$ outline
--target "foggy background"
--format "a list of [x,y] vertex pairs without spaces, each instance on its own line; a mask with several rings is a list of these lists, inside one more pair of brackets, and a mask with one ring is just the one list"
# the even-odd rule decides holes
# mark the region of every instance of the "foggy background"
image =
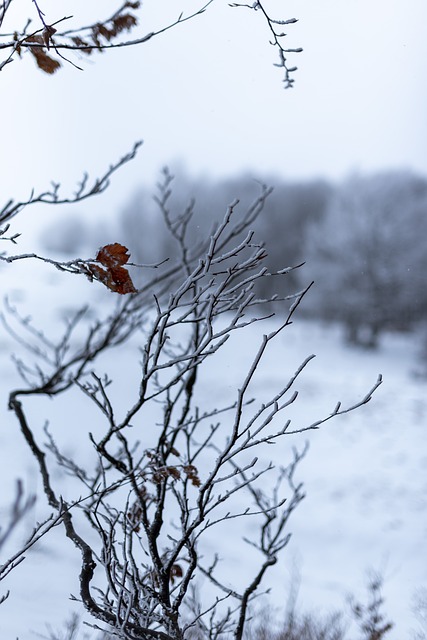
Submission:
[[[321,178],[336,181],[355,171],[371,172],[403,168],[427,175],[427,135],[426,110],[427,44],[425,33],[427,7],[423,0],[375,1],[360,0],[307,2],[271,3],[271,13],[285,19],[296,17],[300,22],[286,27],[288,47],[303,47],[303,53],[290,55],[290,63],[298,66],[294,89],[284,91],[275,48],[269,45],[269,31],[259,12],[215,2],[204,14],[141,45],[72,59],[85,69],[82,73],[66,63],[52,78],[40,72],[29,55],[8,65],[2,72],[2,141],[1,162],[4,197],[26,198],[32,187],[42,190],[54,179],[70,191],[85,169],[95,176],[130,149],[137,138],[145,141],[137,159],[116,176],[108,193],[82,207],[85,217],[113,218],[139,185],[152,187],[163,165],[183,166],[192,177],[227,177],[244,172],[259,177],[275,175],[287,180]],[[174,21],[182,9],[186,15],[201,5],[191,0],[177,7],[175,0],[161,2],[145,2],[135,37]],[[84,0],[62,1],[46,0],[43,5],[49,21],[74,14],[67,27],[99,17],[99,2]],[[30,1],[21,5],[21,24],[35,10]],[[116,3],[103,0],[102,13],[109,16]],[[41,218],[59,215],[45,210],[37,213],[37,228]],[[35,215],[25,215],[26,238]]]

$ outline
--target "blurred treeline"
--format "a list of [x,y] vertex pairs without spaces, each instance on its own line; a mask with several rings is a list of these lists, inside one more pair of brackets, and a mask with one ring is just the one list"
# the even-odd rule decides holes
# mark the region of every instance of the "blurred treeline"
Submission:
[[[264,177],[261,182],[274,188],[262,213],[254,224],[255,241],[264,242],[268,254],[266,265],[271,272],[305,262],[304,266],[288,273],[286,290],[276,291],[283,279],[272,276],[266,285],[270,289],[256,292],[261,297],[269,297],[274,293],[285,296],[306,286],[311,280],[316,281],[303,305],[303,311],[311,317],[343,323],[349,342],[375,347],[383,330],[409,330],[427,320],[427,179],[407,171],[395,171],[369,175],[353,175],[338,185],[319,180],[293,182],[273,177]],[[44,243],[51,251],[84,256],[82,251],[94,253],[94,248],[109,242],[121,242],[129,248],[134,263],[153,263],[174,255],[180,248],[166,228],[161,210],[156,200],[161,194],[157,186],[141,186],[125,203],[115,225],[91,224],[82,219],[71,218],[56,224],[45,237]],[[228,205],[238,198],[241,210],[246,209],[260,193],[260,180],[247,175],[241,175],[225,180],[193,179],[181,171],[169,185],[170,193],[165,205],[173,216],[193,208],[193,216],[189,228],[192,239],[204,238],[223,217]]]

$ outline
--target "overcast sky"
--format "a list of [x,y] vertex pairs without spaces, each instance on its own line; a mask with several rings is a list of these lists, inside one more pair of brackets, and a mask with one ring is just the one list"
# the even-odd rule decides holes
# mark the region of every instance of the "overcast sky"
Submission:
[[[270,1],[270,12],[275,18],[299,18],[298,24],[286,26],[289,47],[303,47],[304,51],[290,60],[298,66],[293,90],[283,90],[281,70],[273,66],[278,54],[269,44],[269,31],[259,12],[231,8],[222,0],[217,0],[203,15],[140,46],[74,60],[85,68],[82,72],[67,64],[51,78],[37,69],[29,55],[10,64],[1,73],[1,162],[2,202],[11,197],[25,197],[31,188],[44,189],[53,178],[71,189],[83,170],[99,173],[141,138],[146,142],[137,160],[121,172],[108,195],[90,206],[94,212],[104,209],[110,215],[139,183],[152,183],[161,165],[183,163],[191,173],[222,176],[248,169],[257,176],[274,173],[289,179],[319,177],[338,179],[355,170],[369,171],[405,167],[427,174],[427,3],[423,0],[311,0]],[[101,17],[120,4],[109,0],[42,0],[48,23],[73,13],[70,25],[79,23],[79,17]],[[143,5],[139,34],[160,26],[199,5],[193,0],[147,0]],[[21,17],[32,14],[37,25],[33,2],[20,2]]]

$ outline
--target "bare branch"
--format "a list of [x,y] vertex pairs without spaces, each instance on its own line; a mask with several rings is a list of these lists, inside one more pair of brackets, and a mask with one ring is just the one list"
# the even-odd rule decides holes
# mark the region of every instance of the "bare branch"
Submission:
[[[262,464],[252,452],[301,430],[291,431],[285,412],[299,398],[294,386],[313,357],[309,355],[285,383],[281,382],[265,401],[252,399],[251,387],[270,347],[293,321],[295,313],[312,285],[285,300],[287,308],[274,328],[263,336],[234,398],[213,409],[200,409],[203,369],[234,333],[261,322],[274,322],[274,312],[265,312],[254,288],[272,275],[285,279],[290,269],[280,269],[272,274],[264,265],[267,255],[262,243],[256,242],[251,226],[262,210],[270,190],[263,186],[259,198],[241,214],[236,200],[228,208],[222,222],[213,229],[210,237],[197,242],[189,241],[194,202],[175,217],[168,202],[172,177],[165,171],[157,201],[167,229],[179,248],[176,260],[163,264],[138,292],[118,303],[105,319],[85,321],[85,309],[70,319],[60,340],[53,341],[10,307],[4,326],[35,361],[27,364],[18,355],[15,360],[25,384],[10,394],[9,405],[18,420],[21,432],[37,463],[47,501],[53,510],[61,510],[65,534],[81,554],[79,599],[94,618],[109,625],[119,638],[135,640],[149,639],[184,640],[185,629],[209,629],[208,636],[214,638],[223,630],[242,640],[250,604],[259,592],[269,568],[275,564],[289,541],[288,520],[304,496],[301,485],[294,482],[295,468],[306,452],[296,453],[289,467],[276,470],[272,464]],[[70,454],[64,454],[55,437],[55,424],[42,430],[48,441],[42,444],[38,427],[33,427],[24,406],[26,395],[53,398],[77,387],[96,409],[100,418],[98,427],[87,433],[87,446],[97,454],[93,464],[84,466]],[[204,559],[203,542],[208,534],[231,522],[242,523],[249,517],[257,523],[251,539],[242,530],[242,538],[262,558],[246,587],[227,586],[221,576],[221,567],[216,558]],[[129,378],[130,401],[123,408],[114,396],[114,377],[120,375],[114,366],[110,373],[97,371],[102,356],[130,339],[140,361],[138,373]],[[67,504],[61,506],[59,485],[53,470],[56,465],[74,477],[91,496],[83,503],[75,504],[72,514]],[[208,578],[215,592],[212,600],[199,607],[191,600],[191,586],[200,574]],[[344,410],[338,405],[331,414],[304,429],[317,428],[324,422],[369,401],[379,381],[363,400]],[[88,541],[77,514],[82,512],[98,542]],[[91,265],[86,261],[61,264],[65,268],[83,270]],[[193,619],[182,621],[182,609],[193,607]],[[284,305],[274,294],[268,303]],[[244,492],[250,498],[237,507]],[[274,478],[271,490],[267,490],[269,476]]]
[[259,10],[265,19],[272,37],[270,44],[277,48],[279,56],[279,62],[274,65],[280,68],[284,69],[284,78],[283,80],[285,88],[292,88],[294,84],[294,79],[290,76],[297,70],[297,66],[289,66],[288,61],[288,54],[302,53],[303,49],[299,47],[297,48],[286,48],[282,43],[287,34],[279,30],[278,27],[294,24],[299,21],[295,18],[287,19],[288,20],[273,19],[266,10],[264,2],[257,0],[253,4],[235,3],[228,4],[231,7],[241,7],[248,8],[255,11]]
[[32,192],[28,200],[24,201],[16,202],[12,199],[7,202],[0,211],[0,224],[3,224],[13,218],[25,208],[36,203],[60,205],[77,203],[102,193],[108,188],[111,176],[120,168],[135,158],[137,152],[143,141],[135,142],[132,150],[110,166],[104,174],[93,182],[92,186],[88,186],[89,176],[85,173],[75,192],[72,196],[64,197],[60,195],[60,183],[52,183],[52,188],[37,195]]

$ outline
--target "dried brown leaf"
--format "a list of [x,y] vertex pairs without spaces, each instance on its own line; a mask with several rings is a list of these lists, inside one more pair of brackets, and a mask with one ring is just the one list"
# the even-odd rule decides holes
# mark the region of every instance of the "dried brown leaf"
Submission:
[[37,34],[29,36],[25,39],[25,42],[32,43],[36,43],[42,45],[44,45],[44,41],[42,36]]
[[125,294],[136,293],[137,291],[134,286],[130,276],[126,269],[122,267],[115,267],[111,269],[105,269],[94,264],[89,264],[88,267],[95,279],[99,281],[112,291],[121,294]]
[[76,46],[80,48],[82,52],[88,54],[86,55],[90,55],[93,51],[93,50],[89,45],[89,43],[78,36],[74,36],[76,37],[72,37],[72,40]]
[[135,26],[137,25],[137,21],[136,17],[131,14],[125,14],[117,16],[113,21],[114,29],[115,32],[114,35],[115,35],[125,30],[129,31]]
[[166,467],[168,474],[169,475],[175,479],[178,479],[182,476],[176,466],[169,466],[167,467]]
[[96,261],[101,263],[104,267],[91,263],[87,265],[90,274],[112,291],[121,294],[137,293],[128,271],[123,266],[129,259],[128,249],[119,243],[114,244],[106,245],[99,250],[96,256]]
[[110,41],[115,34],[113,30],[108,29],[105,25],[106,24],[97,24],[94,28],[94,32],[97,36],[100,35],[106,39],[108,41]]
[[178,564],[174,564],[171,568],[170,575],[170,580],[172,584],[175,582],[175,578],[182,578],[183,576],[183,571],[182,567]]
[[61,63],[57,60],[46,54],[44,50],[41,48],[30,47],[30,50],[34,57],[39,68],[48,74],[53,74],[61,67]]
[[47,24],[42,33],[42,37],[45,45],[48,50],[49,50],[50,46],[50,41],[52,37],[56,32],[57,30],[53,27]]
[[110,268],[125,265],[128,261],[130,256],[127,248],[119,243],[112,243],[104,246],[100,248],[95,259],[108,268]]
[[198,472],[197,468],[193,465],[186,465],[182,468],[187,477],[191,482],[193,486],[199,487],[201,484],[200,478],[198,476]]

